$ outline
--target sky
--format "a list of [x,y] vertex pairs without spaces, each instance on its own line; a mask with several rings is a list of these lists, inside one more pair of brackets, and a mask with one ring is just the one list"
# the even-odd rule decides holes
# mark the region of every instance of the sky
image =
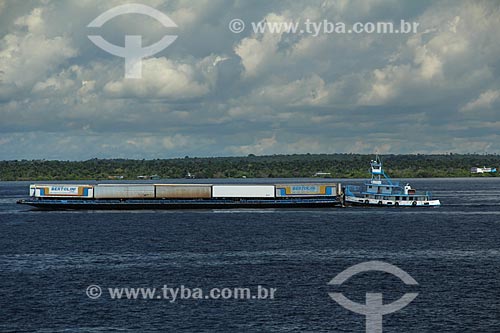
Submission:
[[[399,154],[412,153],[500,153],[500,1],[468,1],[324,0],[318,1],[202,0],[100,1],[96,0],[38,1],[0,0],[0,160],[25,159],[85,160],[92,158],[130,158],[149,159],[191,156],[232,156],[337,152]],[[357,22],[392,22],[398,26],[401,20],[418,23],[417,31],[409,33],[299,33],[253,31],[251,22],[325,22],[350,26]],[[141,78],[125,78],[125,59],[102,50],[89,39],[88,35],[99,35],[111,44],[123,47],[126,35],[141,36],[143,47],[154,44],[167,35],[177,36],[174,42],[159,52],[141,59]],[[154,17],[133,13],[116,16],[99,27],[88,27],[89,23],[107,10],[129,3],[144,4],[168,16],[178,27],[166,27]],[[245,22],[245,29],[237,34],[229,29],[234,18]]]

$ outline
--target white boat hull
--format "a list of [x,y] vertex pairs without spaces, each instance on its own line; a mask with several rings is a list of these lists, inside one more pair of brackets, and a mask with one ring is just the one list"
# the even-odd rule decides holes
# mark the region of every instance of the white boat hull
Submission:
[[417,207],[440,206],[441,205],[439,200],[416,200],[412,201],[406,200],[386,200],[380,199],[364,198],[352,196],[345,196],[345,204],[359,205],[376,206],[386,206],[413,207]]

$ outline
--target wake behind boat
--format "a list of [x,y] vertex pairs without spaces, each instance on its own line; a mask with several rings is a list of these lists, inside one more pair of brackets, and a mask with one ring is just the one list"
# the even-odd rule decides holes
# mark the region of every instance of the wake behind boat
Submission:
[[400,186],[398,182],[392,181],[382,168],[382,163],[377,155],[375,160],[370,161],[371,178],[362,186],[347,185],[345,189],[345,203],[355,205],[395,206],[419,207],[422,206],[440,206],[440,200],[433,200],[430,192],[418,192],[408,184],[404,186]]

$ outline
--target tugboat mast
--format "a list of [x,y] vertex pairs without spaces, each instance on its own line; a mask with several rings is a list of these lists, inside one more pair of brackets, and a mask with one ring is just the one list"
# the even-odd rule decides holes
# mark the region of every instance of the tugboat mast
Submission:
[[371,177],[371,183],[374,184],[381,185],[382,183],[382,176],[385,178],[390,185],[393,185],[391,179],[387,176],[383,170],[382,165],[382,163],[378,154],[377,153],[375,160],[371,160],[370,163],[371,169],[370,167]]

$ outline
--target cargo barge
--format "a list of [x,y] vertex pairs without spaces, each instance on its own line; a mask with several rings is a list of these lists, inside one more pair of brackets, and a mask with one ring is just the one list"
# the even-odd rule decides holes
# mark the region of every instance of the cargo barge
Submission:
[[30,185],[30,195],[28,199],[19,200],[18,204],[26,204],[40,209],[53,210],[121,210],[154,209],[219,209],[242,208],[327,208],[342,206],[342,200],[341,185],[337,183],[299,183],[297,184],[279,184],[265,185],[243,184],[116,184],[79,185],[57,184],[42,184]]

